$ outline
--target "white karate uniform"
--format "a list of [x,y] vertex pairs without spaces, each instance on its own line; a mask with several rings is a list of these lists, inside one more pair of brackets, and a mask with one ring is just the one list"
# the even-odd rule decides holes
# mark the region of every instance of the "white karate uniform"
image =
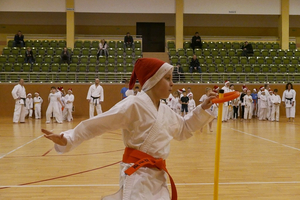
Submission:
[[252,106],[251,108],[252,102],[253,100],[251,95],[247,96],[249,95],[245,95],[244,98],[244,106],[245,104],[244,111],[244,119],[252,119],[252,114],[251,110]]
[[[282,101],[285,102],[286,112],[286,117],[289,118],[295,118],[296,104],[296,91],[293,89],[289,90],[291,91],[285,90],[282,97]],[[292,107],[292,102],[294,102],[294,104]]]
[[261,91],[258,91],[257,96],[258,94],[257,107],[257,116],[259,119],[260,109],[260,101]]
[[29,117],[32,117],[33,111],[33,98],[26,98],[26,107],[27,111],[26,115],[29,114]]
[[172,100],[174,97],[171,93],[170,94],[167,100],[167,104],[171,109],[172,107]]
[[[228,119],[228,107],[229,103],[228,102],[224,102],[223,105],[222,120],[223,121],[227,121]],[[230,92],[230,88],[225,86],[222,88],[224,91],[224,93],[226,93]]]
[[43,101],[43,100],[39,95],[38,97],[34,97],[33,100],[35,113],[35,117],[36,119],[40,119],[41,117],[41,105]]
[[[12,91],[12,95],[15,100],[15,107],[13,117],[13,122],[16,123],[21,122],[25,122],[26,110],[25,104],[26,102],[26,92],[25,87],[19,84],[15,86],[14,87]],[[23,99],[18,99],[18,98],[22,98]]]
[[[58,112],[60,116],[58,118],[64,119],[63,118],[63,109],[62,109],[64,106],[64,100],[62,92],[60,92],[59,89],[56,93],[59,98],[60,98],[61,102],[61,104],[58,100],[57,102],[59,110],[59,112]],[[55,114],[53,112],[53,114],[55,117],[56,118]],[[58,122],[57,119],[56,121]]]
[[55,116],[56,120],[58,123],[62,123],[62,115],[60,113],[60,109],[58,105],[59,101],[57,100],[61,98],[60,97],[58,93],[50,93],[48,99],[49,99],[49,103],[46,113],[46,123],[50,123],[51,119],[50,118],[53,111],[53,116]]
[[[64,99],[65,103],[65,107],[64,110],[66,113],[66,120],[69,121],[73,120],[72,113],[74,99],[75,99],[73,94],[69,94],[65,95]],[[69,101],[70,103],[67,102]]]
[[267,117],[269,121],[271,121],[272,109],[273,104],[271,98],[272,100],[273,93],[271,96],[270,92],[268,97],[267,95],[268,103],[268,110]]
[[194,99],[189,99],[188,108],[188,110],[189,112],[193,110],[194,108],[195,110],[196,105]]
[[[271,117],[271,121],[275,121],[275,114],[276,116],[276,121],[279,121],[280,113],[280,107],[281,99],[279,95],[272,94],[274,95],[271,96],[272,110]],[[275,103],[278,103],[276,106]]]
[[[210,109],[210,110],[213,114],[216,119],[218,115],[218,106],[215,104],[213,104]],[[200,104],[204,102],[204,101],[209,97],[205,94],[201,96],[200,101],[199,99]]]
[[[158,111],[149,96],[145,92],[141,92],[138,96],[130,96],[120,102],[114,106],[108,111],[88,120],[83,121],[73,129],[61,133],[67,140],[67,146],[62,146],[55,144],[56,152],[63,153],[70,151],[80,144],[84,141],[103,134],[103,133],[119,129],[122,129],[122,135],[125,146],[131,148],[144,152],[156,158],[167,159],[170,151],[170,143],[173,138],[180,141],[188,138],[192,136],[192,132],[200,129],[214,117],[209,112],[202,109],[201,106],[196,107],[193,111],[182,117],[174,113],[167,105],[160,104]],[[152,200],[161,200],[170,199],[167,183],[167,177],[165,172],[156,168],[152,168],[142,167],[129,176],[123,172],[133,165],[133,163],[126,163],[120,162],[120,188],[117,193],[101,198],[104,200],[139,200],[143,199]]]
[[172,100],[171,107],[174,112],[180,115],[181,113],[181,104],[179,102],[179,97],[174,97]]
[[259,120],[265,120],[267,117],[267,107],[268,107],[267,103],[267,99],[266,95],[261,95],[260,98],[260,109]]
[[91,101],[90,102],[89,112],[90,118],[94,117],[94,110],[96,106],[97,115],[101,114],[102,113],[101,104],[104,100],[104,92],[102,86],[98,85],[97,88],[95,84],[94,84],[90,86],[89,89],[87,96],[87,100]]

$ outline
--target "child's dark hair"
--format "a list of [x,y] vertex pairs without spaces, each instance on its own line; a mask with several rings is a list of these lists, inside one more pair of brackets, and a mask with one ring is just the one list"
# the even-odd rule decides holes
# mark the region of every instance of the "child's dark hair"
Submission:
[[52,86],[51,89],[55,89],[56,91],[56,87],[54,86]]
[[279,89],[274,89],[274,93],[275,91],[277,94],[278,90]]

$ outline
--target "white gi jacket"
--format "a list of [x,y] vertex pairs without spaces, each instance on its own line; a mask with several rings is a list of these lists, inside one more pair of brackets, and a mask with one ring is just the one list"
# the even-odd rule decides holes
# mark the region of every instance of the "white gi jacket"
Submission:
[[[64,98],[65,104],[65,108],[67,108],[72,109],[74,100],[74,96],[72,93],[71,95],[67,94],[67,96],[66,94]],[[70,101],[70,103],[66,103],[69,101]]]
[[279,95],[277,95],[273,94],[272,96],[271,94],[271,102],[272,104],[279,103],[280,104],[281,103],[281,99]]
[[[84,141],[100,135],[106,132],[118,129],[122,129],[122,135],[125,146],[142,151],[156,158],[167,159],[170,151],[170,143],[172,139],[181,140],[187,139],[192,136],[192,132],[201,129],[207,123],[211,121],[213,117],[209,112],[202,109],[201,106],[196,107],[193,111],[188,113],[185,117],[181,117],[174,112],[165,104],[160,104],[158,111],[149,96],[142,91],[138,96],[130,96],[120,102],[114,106],[108,111],[88,120],[83,121],[73,129],[62,132],[68,141],[66,146],[55,145],[56,152],[63,153],[70,151]],[[168,192],[166,174],[164,171],[153,168],[142,167],[130,176],[125,175],[124,171],[133,165],[121,162],[120,185],[120,190],[114,194],[103,198],[103,200],[170,200],[169,190]]]
[[267,108],[268,104],[267,102],[268,100],[266,95],[261,95],[260,98],[260,108]]
[[[26,92],[25,87],[20,85],[21,84],[17,84],[16,87],[15,85],[12,91],[12,95],[13,97],[16,101],[16,103],[21,104],[25,104],[26,100]],[[23,99],[18,100],[19,97]]]
[[249,108],[249,110],[251,106],[253,99],[252,101],[252,96],[251,95],[247,96],[249,95],[245,95],[244,98],[244,103],[245,107]]
[[89,89],[87,96],[87,99],[90,100],[90,103],[99,104],[99,103],[104,101],[104,94],[102,86],[98,85],[97,88],[95,84],[94,84],[90,86]]
[[292,107],[292,103],[293,101],[295,105],[296,95],[296,91],[293,89],[289,90],[291,91],[285,90],[282,97],[282,101],[285,102],[285,105],[288,109],[288,107]]
[[28,110],[33,108],[33,98],[26,98],[26,107]]
[[[224,93],[228,93],[232,91],[231,90],[229,87],[225,86],[221,88],[224,90]],[[229,102],[225,102],[224,101],[223,106],[228,106],[229,104]]]

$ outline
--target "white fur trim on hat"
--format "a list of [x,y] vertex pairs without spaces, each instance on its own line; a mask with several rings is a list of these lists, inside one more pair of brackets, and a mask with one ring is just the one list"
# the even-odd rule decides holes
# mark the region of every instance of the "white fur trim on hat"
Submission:
[[225,81],[225,85],[228,83],[230,83],[230,81]]
[[147,91],[154,87],[167,73],[169,71],[174,68],[173,67],[173,66],[167,63],[164,63],[157,71],[154,75],[145,82],[142,88],[143,91]]

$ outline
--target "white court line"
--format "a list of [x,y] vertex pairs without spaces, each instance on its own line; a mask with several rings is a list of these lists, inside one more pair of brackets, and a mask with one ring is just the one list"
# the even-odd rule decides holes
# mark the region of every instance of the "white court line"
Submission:
[[267,141],[273,143],[281,145],[285,147],[299,151],[300,151],[300,149],[298,148],[283,144],[280,143],[266,138],[262,137],[252,134],[238,130],[239,129],[229,128],[231,129],[238,132],[254,137]]
[[5,154],[0,156],[0,160],[1,159],[10,154],[27,145],[28,144],[29,144],[38,139],[44,136],[45,135],[40,135],[40,136],[24,144],[9,152]]
[[[4,187],[15,188],[21,188],[19,187],[26,188],[33,188],[58,187],[117,187],[120,185],[118,184],[79,184],[75,185],[22,185],[24,186],[16,185],[7,185],[1,186],[0,184],[0,188]],[[257,185],[276,184],[300,184],[300,181],[284,181],[280,182],[281,181],[277,182],[232,182],[218,183],[221,185]],[[210,185],[214,185],[214,183],[176,183],[176,186],[199,186],[204,185],[202,186]]]

